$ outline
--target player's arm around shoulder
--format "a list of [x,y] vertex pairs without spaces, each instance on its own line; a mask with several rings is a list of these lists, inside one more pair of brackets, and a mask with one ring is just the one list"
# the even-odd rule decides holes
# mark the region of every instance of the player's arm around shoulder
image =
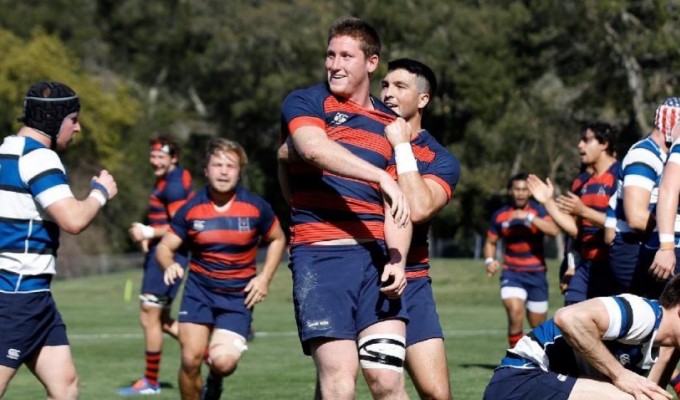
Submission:
[[308,125],[297,128],[291,135],[295,150],[303,160],[319,168],[342,176],[374,183],[379,183],[389,175],[387,172],[356,156],[347,149],[338,143],[330,139],[321,127]]
[[47,213],[51,216],[61,229],[71,234],[78,234],[84,230],[92,221],[100,209],[111,199],[117,195],[117,185],[112,175],[107,170],[102,170],[99,176],[93,177],[91,183],[91,190],[87,198],[79,200],[72,196],[64,198],[53,203],[46,208]]

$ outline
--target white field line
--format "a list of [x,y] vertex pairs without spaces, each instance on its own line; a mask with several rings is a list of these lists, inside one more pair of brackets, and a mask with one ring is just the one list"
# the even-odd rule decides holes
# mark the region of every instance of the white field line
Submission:
[[[67,335],[70,340],[109,340],[113,339],[122,340],[139,340],[144,338],[140,331],[139,333],[72,333]],[[506,329],[481,329],[477,330],[448,330],[444,332],[445,337],[488,336],[493,336],[506,335]],[[292,331],[272,332],[255,331],[255,339],[273,337],[271,338],[284,337],[297,337],[297,332]]]

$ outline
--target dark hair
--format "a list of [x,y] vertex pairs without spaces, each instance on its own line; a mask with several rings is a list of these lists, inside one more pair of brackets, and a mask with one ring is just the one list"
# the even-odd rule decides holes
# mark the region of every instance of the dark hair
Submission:
[[608,144],[606,152],[610,155],[614,156],[615,152],[617,130],[613,126],[605,122],[599,121],[595,121],[585,124],[581,130],[581,139],[585,138],[588,130],[592,131],[596,140],[602,144]]
[[659,302],[661,306],[667,309],[673,308],[675,306],[680,304],[680,275],[674,275],[669,281],[666,285],[659,298]]
[[348,36],[356,39],[360,42],[360,46],[366,58],[376,55],[380,56],[381,44],[377,31],[369,24],[355,17],[343,17],[336,20],[329,29],[328,38],[328,44],[334,37],[344,36]]
[[406,58],[402,58],[400,59],[393,60],[388,63],[388,72],[400,69],[403,69],[418,76],[416,77],[422,78],[426,81],[427,85],[425,89],[431,98],[436,93],[437,85],[436,76],[430,67],[419,61]]
[[170,136],[166,134],[160,133],[156,133],[149,143],[151,150],[159,150],[173,157],[179,157],[180,152],[180,148],[177,142]]
[[525,181],[529,178],[527,173],[519,173],[514,175],[508,180],[507,184],[507,188],[509,191],[512,187],[514,182],[519,181]]

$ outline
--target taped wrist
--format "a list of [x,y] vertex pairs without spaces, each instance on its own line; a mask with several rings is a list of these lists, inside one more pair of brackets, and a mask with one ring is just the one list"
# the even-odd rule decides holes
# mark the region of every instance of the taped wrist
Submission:
[[103,194],[104,198],[108,200],[109,196],[109,193],[105,186],[95,180],[92,180],[90,184],[90,188],[93,190],[97,190],[101,192]]
[[401,143],[396,145],[394,149],[397,172],[398,175],[405,173],[412,172],[418,172],[417,162],[413,153],[412,148],[410,143]]
[[89,193],[88,197],[92,197],[100,203],[101,207],[103,207],[106,205],[107,201],[106,197],[98,190],[93,190]]
[[155,230],[152,226],[146,225],[140,223],[136,223],[136,226],[140,228],[142,232],[142,236],[146,239],[151,239],[155,237]]

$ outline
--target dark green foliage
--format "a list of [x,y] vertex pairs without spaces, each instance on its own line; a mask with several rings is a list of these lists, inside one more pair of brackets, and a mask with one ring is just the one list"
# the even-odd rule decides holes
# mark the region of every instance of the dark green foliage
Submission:
[[[463,174],[453,201],[435,221],[434,235],[456,240],[455,247],[469,253],[474,234],[483,232],[489,212],[485,200],[502,194],[505,180],[519,170],[551,177],[561,189],[567,187],[579,168],[575,148],[581,124],[594,118],[612,121],[621,131],[618,153],[622,157],[630,145],[651,130],[655,107],[678,86],[678,6],[670,1],[538,1],[346,0],[324,3],[311,0],[275,0],[193,1],[171,0],[24,1],[19,3],[1,0],[0,48],[5,55],[18,51],[39,34],[60,42],[78,67],[77,74],[95,79],[110,99],[135,99],[134,107],[123,106],[126,118],[114,113],[104,136],[92,131],[92,139],[82,140],[88,162],[79,162],[80,156],[69,155],[68,161],[91,175],[94,160],[117,165],[121,200],[107,208],[107,216],[119,225],[106,227],[113,250],[128,247],[122,226],[142,217],[151,177],[147,177],[146,142],[153,130],[171,132],[187,145],[182,160],[201,184],[203,142],[212,135],[233,138],[245,145],[251,159],[245,178],[247,185],[271,201],[284,222],[288,211],[279,193],[276,178],[275,152],[279,144],[279,106],[288,91],[324,80],[323,61],[328,26],[335,18],[346,15],[359,16],[375,26],[383,39],[382,61],[404,56],[419,59],[432,66],[439,80],[439,90],[425,117],[425,126],[461,160]],[[20,95],[33,76],[14,70],[0,79],[0,124],[6,132],[12,129]],[[93,124],[110,113],[97,99],[88,105]],[[383,62],[374,79],[374,94],[386,66]],[[0,66],[13,61],[5,57]]]

